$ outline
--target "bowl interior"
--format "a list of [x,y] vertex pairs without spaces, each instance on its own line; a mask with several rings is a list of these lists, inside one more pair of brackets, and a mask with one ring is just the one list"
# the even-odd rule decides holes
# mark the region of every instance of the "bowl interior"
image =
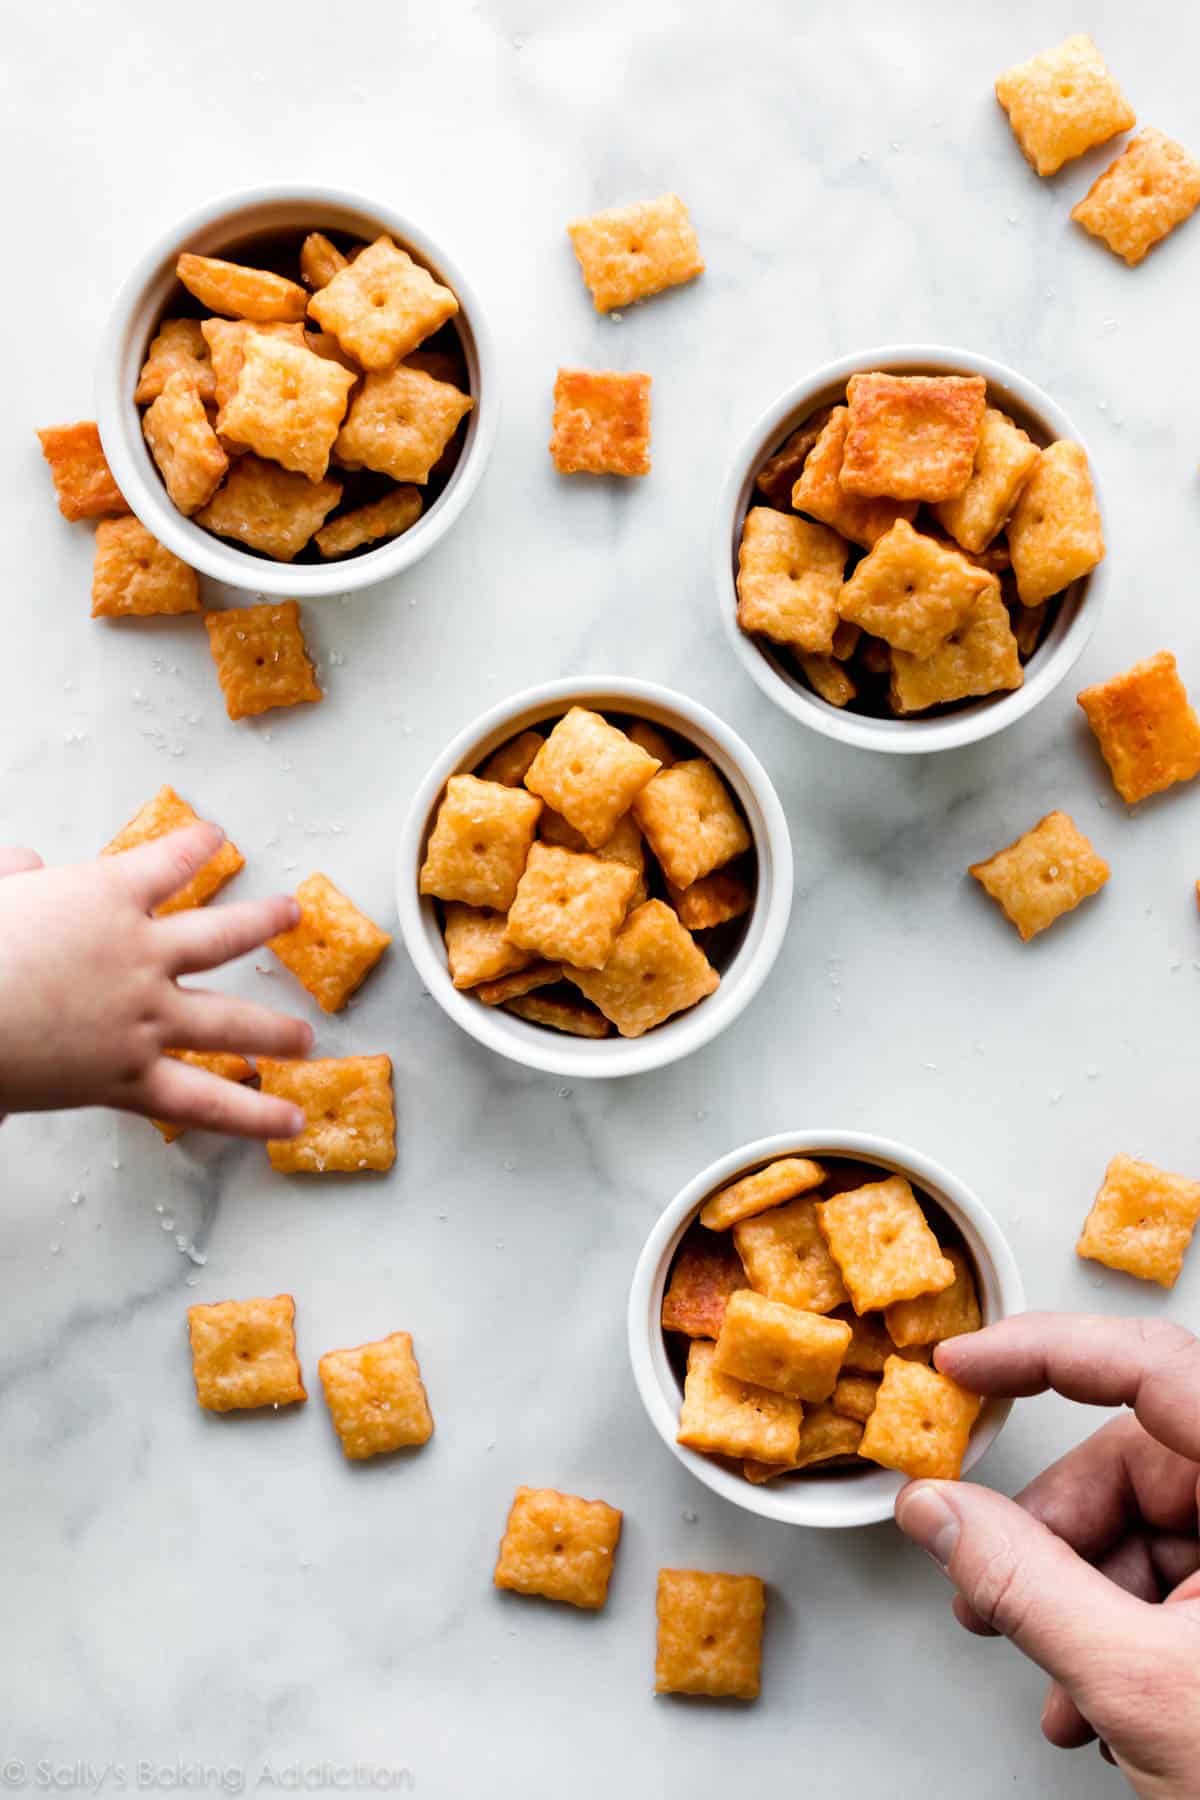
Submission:
[[[791,869],[780,870],[778,831],[787,831],[781,820],[768,822],[758,783],[749,778],[742,764],[709,729],[632,682],[619,688],[579,689],[533,699],[459,745],[449,763],[440,763],[419,803],[422,816],[398,872],[401,919],[406,913],[405,883],[418,932],[421,970],[452,1017],[474,1036],[513,1059],[542,1069],[585,1077],[628,1073],[674,1060],[713,1036],[743,1006],[752,969],[761,975],[764,951],[772,959],[782,932],[779,913],[790,906]],[[526,1021],[452,988],[436,901],[416,896],[417,876],[447,780],[452,774],[473,772],[496,749],[523,730],[552,723],[575,704],[612,716],[643,719],[686,741],[715,764],[730,789],[751,833],[756,865],[755,897],[751,911],[714,945],[712,959],[723,980],[714,994],[639,1038],[576,1039]],[[764,773],[756,770],[763,787],[770,791]]]
[[850,707],[837,709],[814,693],[784,648],[759,635],[745,635],[736,624],[736,584],[738,555],[745,516],[754,501],[756,476],[765,461],[779,449],[792,432],[820,408],[843,400],[849,375],[855,368],[877,369],[896,374],[984,374],[988,383],[988,403],[1007,413],[1041,447],[1061,437],[1078,437],[1070,422],[1047,397],[1023,382],[1019,392],[1010,373],[977,358],[868,355],[826,380],[805,389],[783,413],[774,412],[749,451],[729,523],[727,604],[733,606],[734,630],[789,694],[789,708],[820,724],[844,720],[857,740],[875,739],[882,748],[907,739],[906,747],[918,747],[921,739],[943,738],[948,724],[964,728],[967,736],[981,735],[997,709],[1024,710],[1059,678],[1064,662],[1074,661],[1075,650],[1069,646],[1097,572],[1084,576],[1051,601],[1051,615],[1036,650],[1024,665],[1025,681],[1023,688],[941,706],[919,717],[898,719]]
[[[758,1145],[744,1161],[728,1161],[718,1176],[686,1196],[687,1204],[651,1239],[654,1270],[639,1303],[644,1310],[630,1320],[631,1337],[645,1333],[649,1361],[642,1393],[656,1425],[676,1455],[707,1486],[739,1506],[785,1522],[821,1527],[847,1527],[891,1519],[895,1498],[908,1479],[895,1472],[866,1466],[803,1471],[757,1486],[719,1462],[676,1443],[686,1353],[661,1329],[661,1307],[672,1264],[683,1239],[710,1194],[780,1157],[795,1153],[828,1163],[832,1174],[823,1194],[898,1172],[910,1181],[940,1240],[963,1249],[974,1269],[984,1325],[1020,1307],[1019,1281],[1007,1247],[977,1201],[944,1172],[895,1149],[847,1136],[822,1139],[772,1139],[770,1150]],[[1010,1401],[988,1400],[975,1424],[964,1460],[963,1474],[975,1466],[994,1440],[1010,1410]]]
[[[168,510],[175,535],[196,549],[196,566],[203,566],[204,551],[240,565],[241,586],[266,585],[282,568],[277,561],[243,545],[215,537],[172,507],[143,435],[139,410],[132,398],[151,339],[165,316],[208,316],[177,280],[174,263],[182,250],[273,267],[297,280],[294,257],[303,234],[317,229],[339,240],[368,241],[386,233],[460,298],[460,313],[422,347],[456,346],[475,405],[467,417],[453,465],[442,477],[431,478],[421,516],[401,537],[362,549],[335,563],[295,561],[286,565],[283,589],[302,597],[308,586],[337,589],[371,579],[382,564],[390,563],[399,544],[411,551],[413,538],[425,534],[456,497],[483,426],[481,351],[460,275],[448,266],[434,246],[412,228],[344,198],[315,192],[312,196],[283,196],[249,201],[226,210],[175,240],[158,256],[133,299],[123,340],[117,347],[122,459],[131,463],[156,513]],[[290,268],[281,258],[284,245],[293,251]]]

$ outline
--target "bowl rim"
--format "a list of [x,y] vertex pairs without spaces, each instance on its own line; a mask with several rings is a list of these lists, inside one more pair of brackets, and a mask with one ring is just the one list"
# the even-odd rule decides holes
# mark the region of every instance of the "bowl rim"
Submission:
[[[922,1152],[898,1140],[852,1128],[829,1127],[789,1130],[747,1142],[717,1158],[689,1180],[662,1211],[646,1239],[635,1266],[627,1308],[627,1340],[635,1384],[652,1425],[672,1453],[696,1479],[731,1504],[765,1518],[820,1529],[845,1529],[891,1520],[895,1499],[909,1478],[884,1468],[866,1475],[755,1486],[706,1457],[677,1443],[678,1384],[668,1362],[659,1315],[667,1271],[680,1239],[706,1197],[737,1176],[779,1156],[791,1154],[844,1156],[910,1175],[916,1185],[929,1192],[960,1230],[974,1261],[982,1291],[994,1284],[997,1298],[996,1319],[1025,1310],[1024,1285],[1016,1259],[998,1222],[963,1180]],[[974,1469],[994,1443],[1010,1413],[1011,1400],[987,1400],[964,1457],[963,1475]]]
[[[154,240],[121,285],[101,337],[95,387],[97,422],[103,450],[128,506],[147,530],[193,568],[238,590],[303,599],[363,589],[394,576],[426,555],[455,523],[479,484],[495,442],[499,412],[495,350],[481,302],[457,259],[420,226],[386,205],[347,189],[324,185],[277,184],[248,188],[207,201]],[[148,292],[179,252],[228,220],[232,239],[237,218],[267,209],[297,205],[371,220],[443,277],[458,299],[475,404],[466,440],[453,474],[431,510],[403,534],[353,558],[315,564],[283,563],[257,557],[235,544],[207,532],[173,507],[143,448],[139,413],[122,380],[131,329]],[[333,222],[313,217],[311,230]],[[205,254],[219,254],[219,244],[211,243]]]
[[[659,683],[623,676],[601,674],[561,678],[527,688],[497,703],[458,732],[434,760],[414,792],[402,827],[396,858],[397,909],[401,933],[411,960],[428,991],[451,1019],[487,1048],[530,1069],[579,1079],[627,1076],[662,1067],[696,1051],[730,1025],[755,996],[773,966],[786,934],[793,894],[793,855],[786,815],[766,769],[737,733],[698,702]],[[559,1035],[486,1006],[451,984],[432,900],[418,894],[417,877],[429,820],[449,776],[475,768],[499,744],[537,720],[577,703],[634,712],[694,740],[702,753],[711,756],[736,791],[755,836],[758,887],[745,934],[714,995],[637,1039],[611,1037],[596,1041]]]
[[836,741],[887,754],[922,754],[961,747],[994,735],[1030,712],[1060,684],[1083,653],[1098,623],[1108,584],[1108,555],[1078,583],[1066,619],[1062,607],[1049,636],[1026,665],[1026,681],[1018,690],[962,703],[959,711],[934,719],[880,719],[839,710],[779,672],[760,647],[737,623],[736,538],[766,445],[779,441],[790,419],[817,404],[821,391],[857,372],[872,369],[982,374],[992,387],[1008,390],[1055,438],[1071,438],[1084,447],[1101,516],[1108,519],[1091,446],[1064,409],[1027,376],[992,358],[955,346],[901,343],[864,348],[818,366],[779,395],[743,436],[720,489],[712,538],[713,567],[721,621],[735,654],[753,681],[772,701],[800,723]]

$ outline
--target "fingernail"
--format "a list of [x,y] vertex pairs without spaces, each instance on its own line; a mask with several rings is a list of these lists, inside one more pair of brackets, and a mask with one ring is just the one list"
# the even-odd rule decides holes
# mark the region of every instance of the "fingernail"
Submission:
[[287,914],[290,925],[294,927],[299,924],[301,916],[301,909],[298,903],[293,899],[288,900]]
[[291,1110],[289,1135],[294,1137],[299,1135],[305,1128],[307,1122],[305,1113],[298,1107],[292,1107]]
[[896,1520],[902,1531],[930,1554],[943,1570],[947,1569],[958,1539],[960,1528],[959,1519],[936,1485],[923,1483],[904,1491],[896,1505]]

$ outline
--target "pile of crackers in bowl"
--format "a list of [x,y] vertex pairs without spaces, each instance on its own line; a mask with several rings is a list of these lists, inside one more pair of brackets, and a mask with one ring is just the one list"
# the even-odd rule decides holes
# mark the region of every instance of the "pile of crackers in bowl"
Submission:
[[913,374],[865,369],[850,376],[843,395],[802,420],[756,471],[756,492],[742,524],[737,576],[738,624],[796,670],[827,705],[885,718],[929,717],[972,700],[1022,687],[1025,666],[1051,628],[1058,604],[1105,556],[1102,522],[1085,449],[1075,441],[1037,442],[1035,421],[1013,419],[982,374]]
[[277,561],[340,559],[408,530],[448,480],[462,446],[462,429],[473,404],[462,347],[451,323],[460,308],[455,294],[386,234],[367,244],[312,231],[249,246],[262,266],[184,252],[175,263],[179,287],[150,342],[135,390],[146,441],[173,506],[210,532]]
[[638,1037],[714,994],[755,902],[757,858],[747,820],[714,763],[681,738],[643,720],[573,705],[544,731],[527,729],[500,746],[473,772],[450,776],[427,835],[418,879],[419,893],[437,901],[453,986],[545,1029],[588,1038]]
[[753,1170],[710,1195],[678,1243],[660,1313],[669,1357],[681,1378],[682,1402],[676,1441],[759,1484],[801,1471],[862,1470],[868,1463],[915,1477],[957,1479],[982,1402],[932,1366],[933,1351],[942,1339],[981,1328],[981,1312],[972,1260],[950,1221],[927,1195],[919,1198],[907,1177],[851,1159],[786,1156]]

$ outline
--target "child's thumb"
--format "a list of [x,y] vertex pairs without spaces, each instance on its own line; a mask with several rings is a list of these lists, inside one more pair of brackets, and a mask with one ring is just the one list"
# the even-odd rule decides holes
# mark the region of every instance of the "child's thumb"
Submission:
[[1122,1688],[1121,1671],[1146,1620],[1147,1607],[1088,1565],[1065,1543],[1015,1503],[987,1489],[973,1485],[923,1481],[906,1488],[897,1500],[896,1519],[902,1530],[935,1558],[981,1621],[1008,1639],[1066,1688],[1097,1730],[1106,1705]]

